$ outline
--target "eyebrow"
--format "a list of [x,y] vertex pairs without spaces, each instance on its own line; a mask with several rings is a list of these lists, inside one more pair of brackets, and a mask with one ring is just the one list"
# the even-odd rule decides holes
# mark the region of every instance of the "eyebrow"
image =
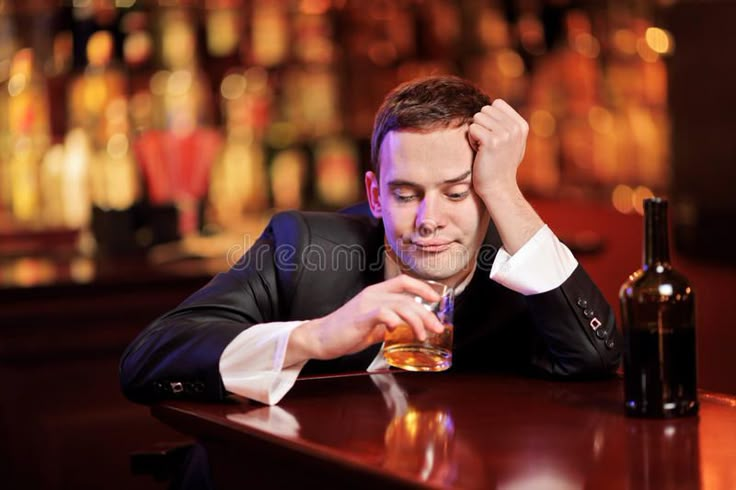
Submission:
[[[395,179],[388,182],[387,185],[391,187],[409,186],[410,187],[419,187],[419,184],[410,181],[399,179]],[[453,184],[461,182],[468,178],[472,174],[472,169],[465,172],[459,176],[446,180],[441,183],[445,184]]]

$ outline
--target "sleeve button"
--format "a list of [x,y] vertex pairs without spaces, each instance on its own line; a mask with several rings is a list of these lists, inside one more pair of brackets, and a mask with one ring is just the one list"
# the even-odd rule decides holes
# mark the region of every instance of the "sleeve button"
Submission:
[[613,349],[615,345],[615,342],[613,338],[612,337],[608,339],[607,339],[605,343],[606,348],[609,349]]
[[595,312],[591,309],[586,309],[583,311],[583,315],[587,318],[592,318],[595,316]]
[[580,298],[577,299],[576,303],[579,307],[584,309],[587,308],[588,304],[588,302],[584,299],[580,297]]
[[606,331],[602,328],[598,328],[595,332],[596,337],[602,340],[606,338],[608,336],[607,335]]

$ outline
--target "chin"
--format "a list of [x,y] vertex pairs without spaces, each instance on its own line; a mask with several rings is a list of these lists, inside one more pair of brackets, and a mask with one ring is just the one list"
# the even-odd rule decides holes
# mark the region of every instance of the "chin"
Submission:
[[427,280],[444,281],[452,278],[463,272],[467,268],[467,264],[462,264],[462,268],[457,266],[452,267],[444,266],[425,259],[418,259],[414,257],[410,261],[406,262],[410,267],[411,272],[418,277]]

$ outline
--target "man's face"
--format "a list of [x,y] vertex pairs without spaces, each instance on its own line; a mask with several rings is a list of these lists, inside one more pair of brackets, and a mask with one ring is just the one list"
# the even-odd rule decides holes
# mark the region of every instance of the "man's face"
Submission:
[[484,238],[489,222],[489,216],[482,202],[473,189],[471,178],[474,154],[467,140],[467,125],[459,127],[421,132],[415,131],[391,131],[386,136],[380,149],[380,181],[373,172],[366,173],[366,188],[373,215],[383,219],[387,243],[405,272],[420,278],[437,280],[455,286],[472,270],[476,254]]

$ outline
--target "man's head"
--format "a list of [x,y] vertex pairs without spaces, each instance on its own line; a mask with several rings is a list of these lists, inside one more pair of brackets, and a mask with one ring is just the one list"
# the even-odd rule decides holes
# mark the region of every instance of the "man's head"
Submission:
[[406,272],[420,278],[440,280],[453,285],[462,280],[470,271],[489,222],[488,212],[472,187],[472,169],[474,154],[467,137],[467,130],[476,112],[492,101],[470,83],[455,77],[442,76],[422,79],[401,85],[388,95],[377,114],[373,131],[371,155],[373,170],[366,173],[366,190],[373,215],[383,219],[387,244]]
[[472,122],[473,117],[483,106],[491,104],[491,99],[468,81],[452,76],[432,76],[411,81],[401,84],[388,94],[376,114],[371,141],[371,165],[374,173],[380,177],[380,152],[384,139],[389,132],[403,130],[426,131],[463,126]]

